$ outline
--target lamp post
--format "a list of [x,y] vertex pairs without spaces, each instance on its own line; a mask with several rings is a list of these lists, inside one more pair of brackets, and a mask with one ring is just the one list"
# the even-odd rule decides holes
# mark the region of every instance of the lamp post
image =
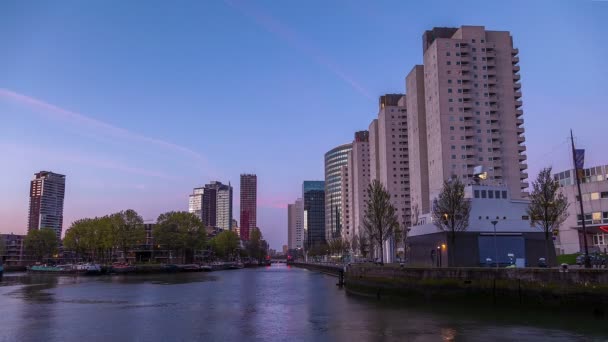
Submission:
[[492,225],[493,223],[494,234],[494,238],[495,256],[495,260],[496,268],[498,268],[498,256],[497,243],[497,239],[496,224],[499,222],[496,220],[491,221]]

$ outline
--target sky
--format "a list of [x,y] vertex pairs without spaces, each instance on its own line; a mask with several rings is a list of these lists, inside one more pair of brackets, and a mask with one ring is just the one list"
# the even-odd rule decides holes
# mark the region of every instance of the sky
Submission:
[[234,218],[238,220],[239,174],[252,172],[258,175],[258,224],[272,248],[280,249],[287,241],[287,205],[300,196],[302,180],[323,180],[323,154],[333,147],[352,141],[354,131],[366,129],[376,114],[379,95],[405,92],[404,78],[414,65],[422,62],[422,33],[436,26],[482,25],[489,30],[511,31],[520,59],[529,173],[534,176],[541,167],[553,166],[558,171],[571,167],[568,141],[569,129],[573,129],[578,147],[587,149],[587,166],[608,164],[603,140],[608,116],[605,103],[608,92],[607,39],[608,0],[539,1],[281,1],[273,0],[145,1],[4,1],[0,5],[0,233],[26,233],[30,180],[36,171],[49,170],[67,175],[64,214],[64,232],[75,219],[102,215],[130,208],[152,221],[162,212],[187,209],[191,188],[216,180],[234,185]]

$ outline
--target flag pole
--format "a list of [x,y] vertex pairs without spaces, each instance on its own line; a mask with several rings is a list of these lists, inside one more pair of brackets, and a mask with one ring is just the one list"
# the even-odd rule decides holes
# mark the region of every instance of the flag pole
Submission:
[[581,191],[580,181],[577,163],[576,158],[576,152],[573,139],[573,134],[571,129],[571,138],[572,154],[576,181],[578,192],[579,202],[582,221],[583,236],[585,257],[584,260],[585,268],[589,268],[591,267],[588,250],[587,235],[585,220],[585,215],[583,207],[583,201]]

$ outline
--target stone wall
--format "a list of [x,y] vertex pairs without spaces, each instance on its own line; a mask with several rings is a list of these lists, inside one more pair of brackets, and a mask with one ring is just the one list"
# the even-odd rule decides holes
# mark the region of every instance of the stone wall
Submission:
[[467,301],[516,304],[531,304],[543,306],[566,306],[592,308],[602,310],[608,306],[608,272],[604,270],[571,269],[566,272],[556,269],[543,269],[533,268],[517,269],[467,268],[403,268],[396,266],[377,266],[355,265],[348,268],[345,277],[346,289],[351,293],[381,298],[410,298],[414,297],[427,299],[459,299]]

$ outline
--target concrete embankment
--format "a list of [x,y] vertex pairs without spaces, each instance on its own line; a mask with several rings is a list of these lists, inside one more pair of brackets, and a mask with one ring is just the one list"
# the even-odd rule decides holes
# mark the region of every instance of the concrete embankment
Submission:
[[307,269],[313,271],[315,271],[334,276],[338,277],[343,267],[341,266],[330,264],[323,264],[301,263],[291,263],[288,265],[292,265],[298,267]]
[[349,293],[384,299],[460,300],[466,303],[488,303],[514,305],[529,305],[545,307],[570,307],[603,314],[608,307],[608,271],[602,270],[571,269],[566,272],[556,269],[538,269],[534,268],[516,269],[466,268],[412,268],[393,266],[354,265],[348,267],[345,277],[346,288]]

